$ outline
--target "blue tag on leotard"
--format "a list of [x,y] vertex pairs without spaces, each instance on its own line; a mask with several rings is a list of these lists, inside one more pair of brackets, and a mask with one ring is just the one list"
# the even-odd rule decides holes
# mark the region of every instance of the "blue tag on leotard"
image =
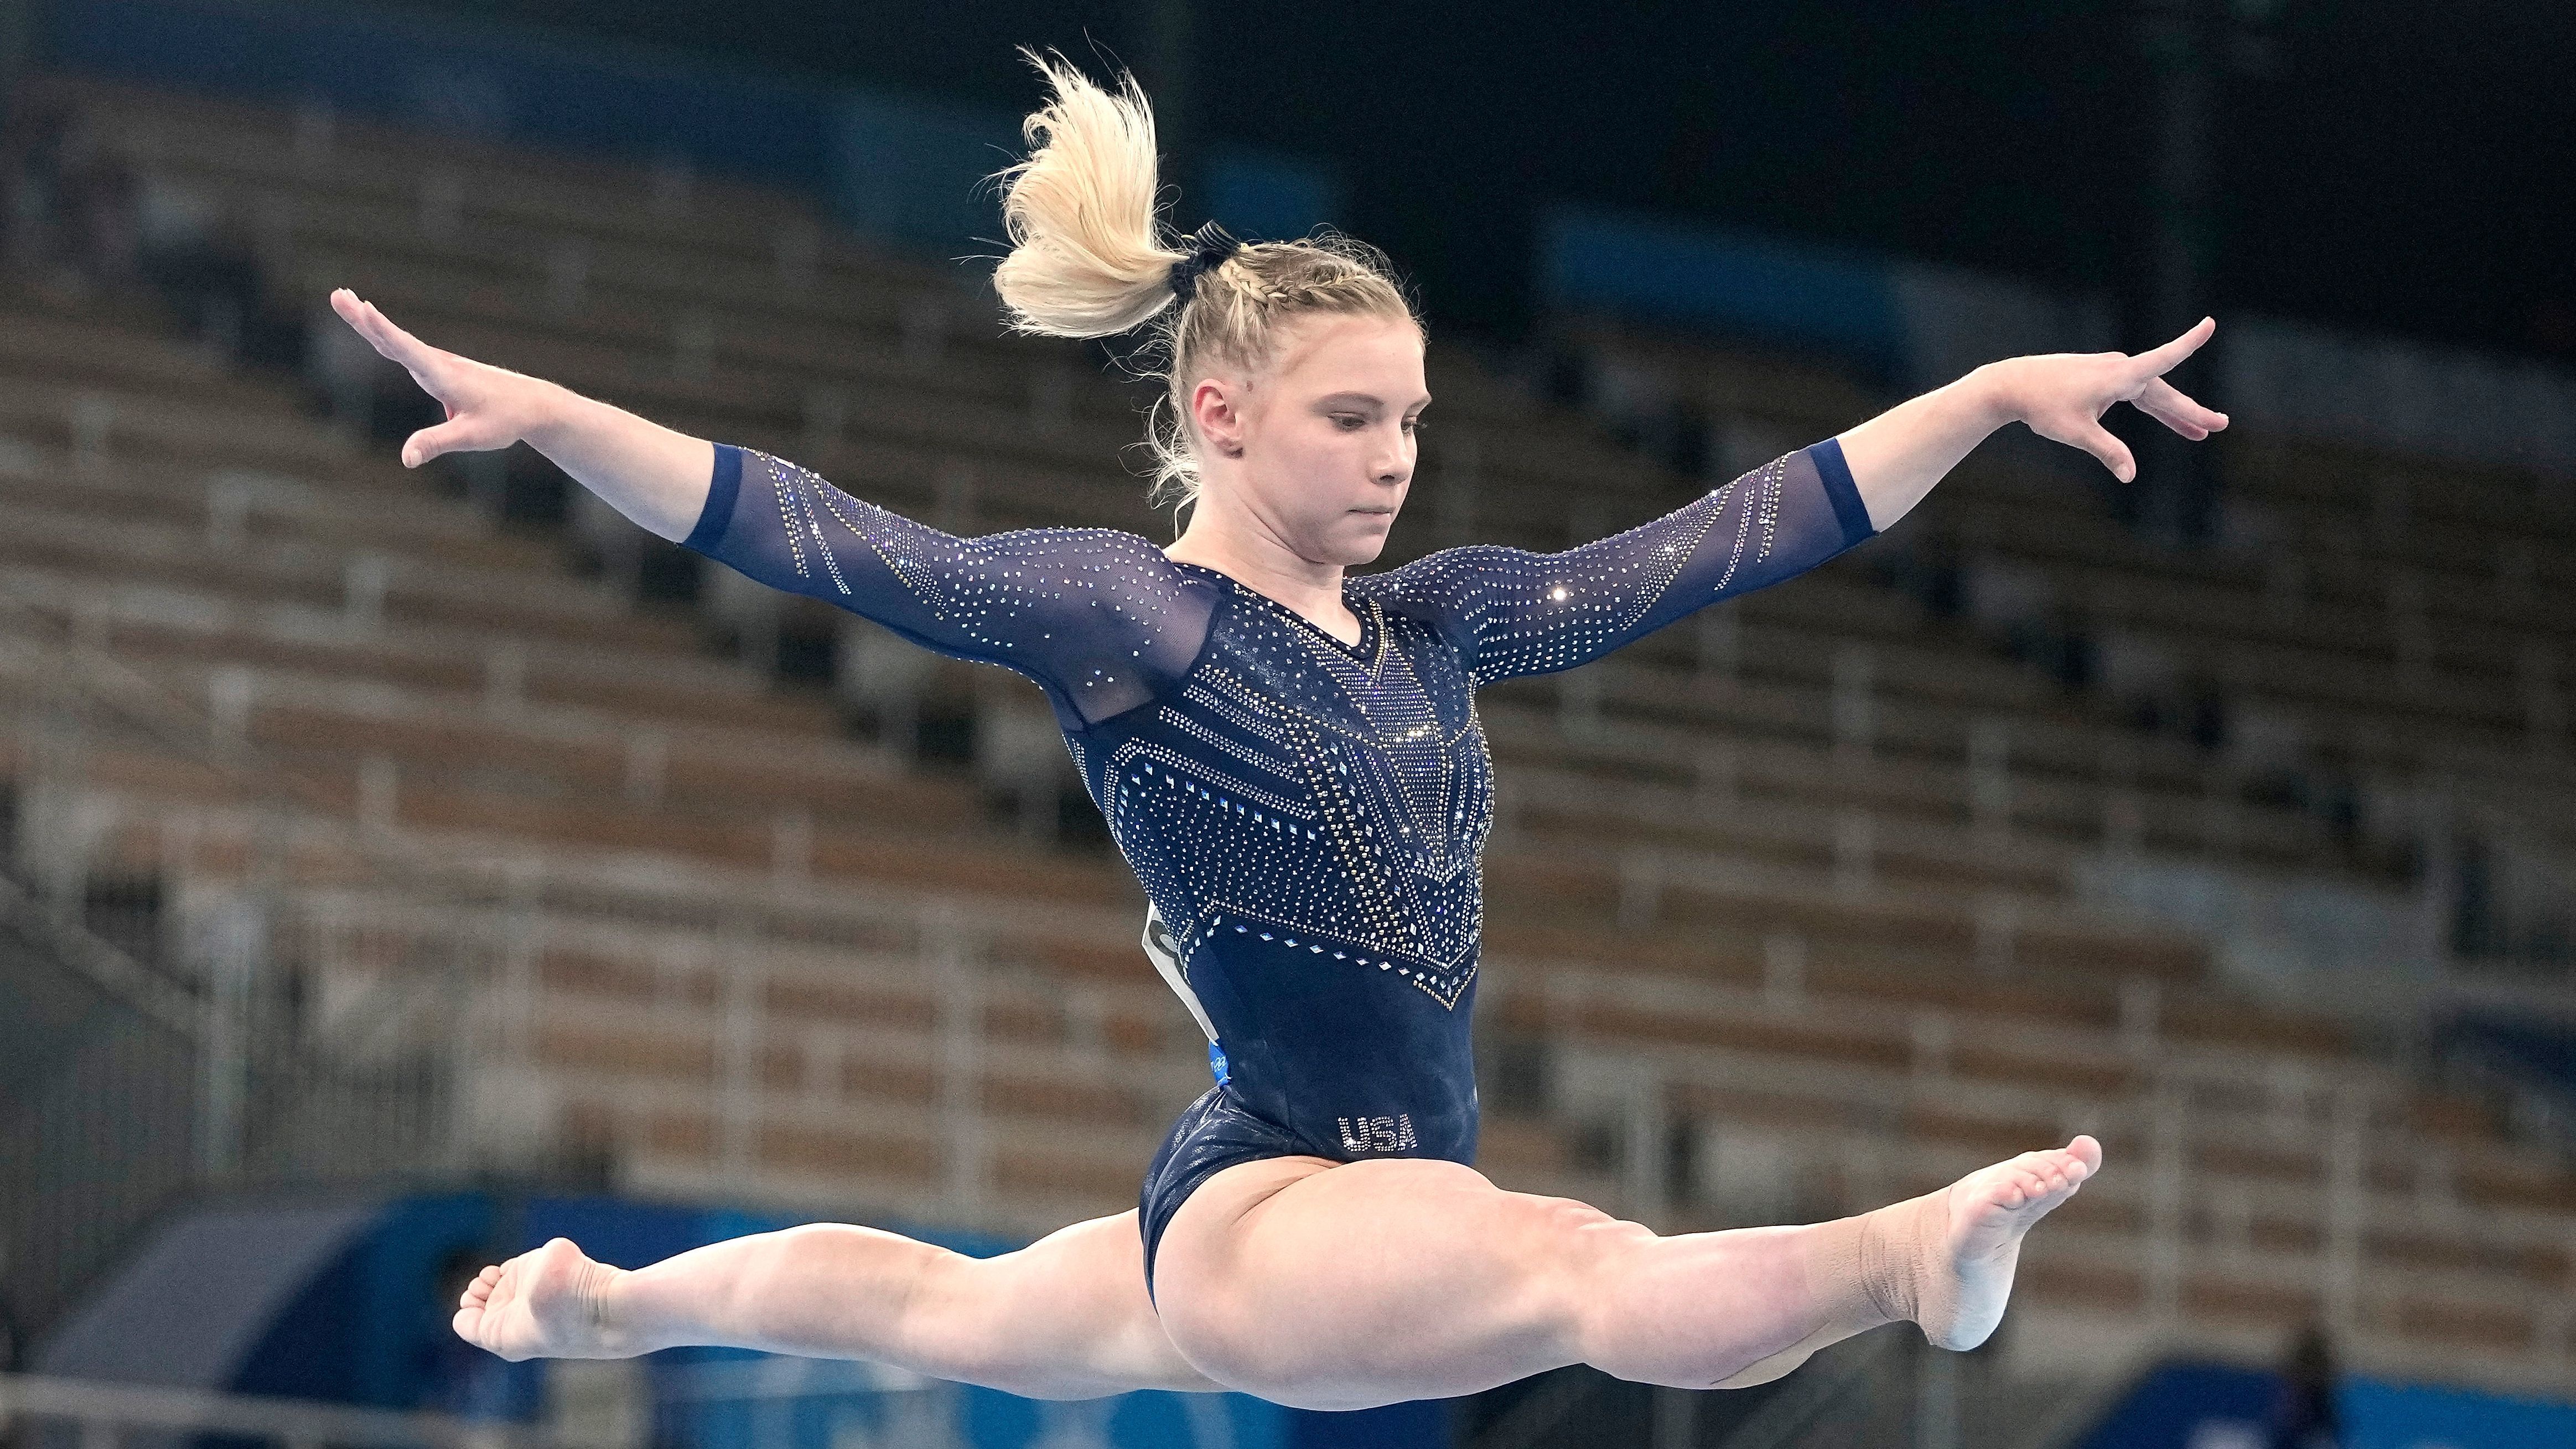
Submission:
[[1221,1085],[1228,1081],[1228,1071],[1227,1060],[1219,1045],[1212,1040],[1209,1045],[1209,1055],[1216,1082]]

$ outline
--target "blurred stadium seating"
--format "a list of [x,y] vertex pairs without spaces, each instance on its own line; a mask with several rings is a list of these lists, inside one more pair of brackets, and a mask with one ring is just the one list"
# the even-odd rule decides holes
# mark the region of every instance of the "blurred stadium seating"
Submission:
[[[884,1212],[1027,1236],[1125,1207],[1169,1118],[1207,1084],[1204,1038],[1140,958],[1141,893],[1107,847],[1034,690],[1007,675],[917,653],[866,622],[713,569],[610,512],[521,448],[406,475],[392,457],[425,401],[321,308],[345,284],[430,342],[805,464],[877,503],[960,532],[1076,521],[1158,531],[1118,458],[1142,396],[1103,379],[1096,350],[1000,338],[988,288],[873,251],[787,192],[58,76],[44,90],[90,120],[154,205],[252,257],[300,372],[234,365],[255,306],[178,317],[109,289],[17,281],[0,303],[0,634],[13,845],[30,918],[122,950],[112,971],[198,996],[239,975],[206,1017],[298,1042],[315,1141],[263,1150],[255,1112],[217,1119],[224,1173],[379,1170],[403,1155],[333,1146],[351,1133],[406,1143],[425,1172],[509,1171],[826,1215]],[[2576,630],[2576,577],[2522,478],[2253,434],[2226,439],[2239,546],[2184,556],[2143,545],[2092,495],[2007,449],[1979,456],[1896,532],[1794,584],[1713,609],[1599,663],[1481,696],[1501,797],[1487,868],[1482,1169],[1508,1188],[1576,1196],[1669,1232],[1855,1212],[2080,1129],[2102,1138],[2112,1167],[2030,1240],[2002,1352],[2033,1375],[2067,1375],[2173,1348],[2261,1354],[2305,1321],[2332,1323],[2356,1365],[2514,1390],[2566,1385],[2576,1366],[2576,1171],[2485,1092],[2446,1083],[2375,1016],[2261,990],[2218,961],[2224,933],[2139,907],[2141,860],[2442,906],[2445,944],[2508,979],[2565,978],[2560,862],[2576,792],[2558,664]],[[1673,470],[1473,346],[1436,342],[1423,466],[1388,563],[1470,538],[1555,549],[1642,521],[1732,471],[1847,427],[1890,401],[1818,366],[1568,317],[1555,345],[1588,368],[1645,370],[1692,391],[1720,443],[1698,475]],[[50,1312],[72,1288],[10,1261],[11,1293]],[[172,1149],[57,1131],[125,1163]]]

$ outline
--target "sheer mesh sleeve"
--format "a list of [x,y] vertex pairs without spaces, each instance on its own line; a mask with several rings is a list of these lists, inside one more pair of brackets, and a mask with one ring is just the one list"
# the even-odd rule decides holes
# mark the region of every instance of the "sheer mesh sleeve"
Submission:
[[802,467],[752,449],[717,443],[711,489],[700,518],[682,545],[766,585],[833,603],[944,655],[1011,668],[1041,684],[1067,725],[1088,725],[1143,703],[1186,673],[1206,635],[1214,599],[1142,536],[1107,528],[1030,528],[971,538],[945,533],[854,497]]
[[1466,654],[1473,684],[1577,667],[1710,603],[1797,576],[1875,534],[1836,441],[1829,439],[1754,470],[1657,519],[1609,538],[1550,555],[1490,544],[1444,549],[1390,571],[1357,579],[1390,605],[1411,602],[1441,620]]

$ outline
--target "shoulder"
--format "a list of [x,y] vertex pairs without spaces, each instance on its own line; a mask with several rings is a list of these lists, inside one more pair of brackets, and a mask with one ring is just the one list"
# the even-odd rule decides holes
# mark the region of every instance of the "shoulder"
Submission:
[[1356,595],[1374,599],[1387,609],[1422,614],[1467,612],[1483,589],[1525,553],[1502,545],[1472,544],[1439,550],[1391,569],[1349,577],[1348,584]]
[[1056,565],[1090,574],[1100,586],[1174,583],[1184,575],[1160,547],[1141,535],[1115,528],[1082,526],[1049,526],[1013,530],[958,539],[961,548],[992,558]]
[[1440,550],[1391,569],[1348,577],[1347,584],[1354,597],[1376,602],[1386,612],[1421,620],[1461,649],[1471,649],[1474,633],[1472,618],[1480,582],[1511,552],[1501,546],[1478,544]]
[[951,568],[977,580],[976,588],[1017,599],[1044,615],[1064,620],[1108,612],[1148,628],[1171,621],[1175,607],[1184,615],[1205,613],[1201,606],[1183,607],[1186,594],[1205,585],[1146,537],[1118,528],[1051,525],[945,540],[943,546],[953,551]]

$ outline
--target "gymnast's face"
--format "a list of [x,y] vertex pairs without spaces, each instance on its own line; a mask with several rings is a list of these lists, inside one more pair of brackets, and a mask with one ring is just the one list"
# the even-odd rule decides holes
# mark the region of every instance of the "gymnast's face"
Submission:
[[1272,367],[1248,381],[1209,377],[1193,393],[1201,433],[1214,455],[1203,469],[1204,500],[1262,530],[1308,562],[1349,566],[1376,560],[1408,491],[1417,456],[1416,424],[1428,403],[1422,337],[1410,321],[1372,316],[1323,315],[1291,324]]

